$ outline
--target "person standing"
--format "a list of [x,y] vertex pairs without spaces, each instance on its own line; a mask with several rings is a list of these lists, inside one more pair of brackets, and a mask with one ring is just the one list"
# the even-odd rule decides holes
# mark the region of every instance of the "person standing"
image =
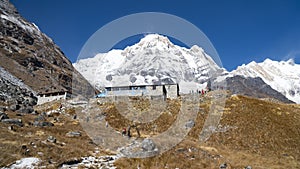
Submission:
[[122,136],[125,136],[126,134],[126,128],[123,128],[122,132]]

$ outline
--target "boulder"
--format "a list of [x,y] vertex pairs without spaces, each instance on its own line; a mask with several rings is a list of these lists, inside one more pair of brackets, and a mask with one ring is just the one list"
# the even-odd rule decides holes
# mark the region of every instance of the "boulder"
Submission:
[[4,113],[0,111],[0,121],[2,121],[4,119],[9,119],[9,118],[6,113]]
[[39,116],[34,119],[34,120],[38,122],[41,121],[45,121],[46,120],[44,115],[40,114],[41,115],[37,115]]
[[48,141],[52,143],[56,143],[57,140],[56,139],[54,136],[50,136],[47,138],[47,142]]
[[227,163],[222,163],[219,167],[219,169],[226,169],[227,167]]
[[45,122],[40,122],[40,126],[43,127],[50,127],[55,125],[53,123],[44,121]]
[[25,106],[27,107],[23,107],[18,110],[19,113],[29,114],[33,112],[34,110],[32,106]]
[[1,122],[9,124],[13,124],[18,126],[23,127],[23,124],[21,119],[4,119],[2,120],[1,121]]
[[[4,112],[8,109],[4,106],[0,106],[0,111],[2,112]],[[0,100],[1,102],[1,98]]]
[[143,140],[141,144],[142,145],[142,149],[145,151],[154,151],[156,147],[155,143],[150,139],[147,138]]
[[194,120],[189,120],[185,125],[186,128],[191,128],[195,126],[195,124]]
[[17,102],[20,104],[25,105],[29,105],[29,100],[27,99],[23,99],[22,97],[22,100]]
[[40,122],[38,121],[36,121],[32,124],[36,127],[50,127],[55,125],[53,123],[44,121]]
[[18,104],[13,104],[9,106],[9,108],[11,111],[15,111],[19,109],[20,109],[21,106]]
[[67,133],[66,136],[69,137],[80,137],[81,135],[82,134],[78,131],[71,131]]
[[33,106],[37,104],[37,99],[38,101],[37,97],[31,96],[33,97],[29,97],[28,100],[28,104],[31,106]]
[[16,131],[14,127],[13,126],[9,126],[8,129],[8,130],[15,131]]

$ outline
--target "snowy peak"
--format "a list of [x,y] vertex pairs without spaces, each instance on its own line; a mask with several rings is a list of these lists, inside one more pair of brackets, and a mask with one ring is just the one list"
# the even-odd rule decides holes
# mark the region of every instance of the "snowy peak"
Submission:
[[124,51],[122,54],[125,56],[129,54],[127,53],[133,52],[137,52],[145,50],[158,50],[163,52],[168,51],[175,50],[176,48],[174,44],[166,37],[158,34],[148,34],[143,38],[136,44],[128,47],[124,49]]
[[195,87],[198,84],[205,84],[211,76],[223,71],[203,49],[197,46],[194,46],[190,49],[174,45],[167,37],[156,34],[148,34],[136,44],[128,47],[123,50],[112,50],[107,53],[97,54],[94,58],[82,59],[73,65],[74,67],[94,85],[97,87],[104,86],[136,85],[164,84],[181,83],[181,82],[188,83],[193,83]]
[[174,47],[174,43],[173,45],[168,38],[164,36],[162,36],[158,34],[150,34],[148,35],[147,35],[143,38],[140,40],[140,42],[136,44],[137,46],[144,47]]
[[267,58],[264,62],[260,63],[252,62],[246,65],[239,66],[237,69],[231,72],[231,76],[236,75],[240,75],[246,77],[251,77],[253,78],[258,77],[262,78],[264,82],[272,87],[272,88],[281,93],[289,99],[297,103],[300,103],[300,66],[294,63],[293,59],[286,61],[274,61]]

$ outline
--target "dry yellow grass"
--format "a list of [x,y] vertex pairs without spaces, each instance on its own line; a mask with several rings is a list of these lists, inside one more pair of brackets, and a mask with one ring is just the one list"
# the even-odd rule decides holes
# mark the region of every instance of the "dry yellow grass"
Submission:
[[205,113],[198,113],[196,125],[190,132],[188,136],[182,142],[172,149],[158,156],[144,159],[130,159],[124,158],[120,159],[115,163],[121,168],[135,168],[139,165],[143,168],[192,168],[196,169],[203,168],[218,168],[220,164],[225,162],[230,166],[227,168],[242,168],[249,165],[255,168],[294,168],[300,168],[300,109],[298,105],[289,105],[270,102],[242,96],[236,96],[227,99],[226,104],[225,111],[220,122],[220,126],[232,126],[225,132],[216,132],[204,143],[199,143],[198,138],[209,109],[209,101],[200,104],[200,106]]
[[[204,101],[199,104],[200,110],[197,115],[195,127],[189,133],[179,144],[163,154],[149,158],[140,159],[132,158],[120,158],[115,162],[116,168],[125,169],[130,168],[135,169],[139,166],[144,169],[165,168],[192,168],[190,169],[218,168],[220,164],[226,162],[230,166],[227,168],[242,168],[249,165],[255,168],[290,168],[295,169],[300,168],[300,109],[299,105],[277,103],[241,96],[227,97],[225,109],[220,124],[220,128],[228,127],[225,132],[216,132],[204,143],[200,143],[198,139],[210,107],[210,100],[207,98],[202,98]],[[2,153],[0,155],[0,163],[2,167],[11,163],[23,157],[31,156],[38,157],[44,160],[43,163],[50,167],[56,168],[62,163],[71,159],[83,157],[91,154],[93,150],[97,147],[87,135],[84,131],[79,123],[71,118],[75,112],[75,108],[70,108],[65,111],[70,115],[59,115],[60,122],[55,123],[54,127],[34,127],[26,124],[33,121],[36,115],[26,115],[19,117],[24,121],[25,127],[15,127],[17,131],[11,131],[6,128],[10,125],[0,123],[0,146]],[[155,120],[151,122],[143,124],[138,124],[142,137],[154,135],[166,130],[174,121],[180,108],[180,104],[175,100],[169,100],[165,111]],[[114,104],[110,103],[98,105],[100,109],[105,110],[106,117],[111,127],[118,131],[132,123],[118,112]],[[64,135],[71,130],[81,132],[83,136],[70,138]],[[58,143],[52,143],[45,141],[50,135],[56,137]],[[135,102],[135,108],[143,105],[147,105],[147,100],[139,100],[140,104]],[[50,104],[44,107],[39,107],[40,112],[45,109],[51,110],[47,107],[58,108],[54,105]],[[21,148],[24,144],[31,151],[26,155]],[[16,117],[16,113],[10,112],[8,114],[10,118]],[[157,125],[157,132],[152,131],[153,125]],[[46,121],[52,121],[54,117],[49,117]],[[100,148],[102,154],[109,153]],[[132,137],[136,137],[135,132]]]
[[[92,141],[85,133],[79,123],[73,123],[76,121],[71,119],[71,117],[67,116],[60,115],[59,117],[61,122],[63,122],[63,125],[59,125],[55,124],[53,127],[36,127],[27,124],[30,122],[32,123],[36,115],[26,115],[19,117],[15,117],[16,114],[12,112],[8,113],[10,118],[17,118],[21,118],[25,127],[20,127],[14,126],[16,131],[11,131],[7,128],[11,125],[0,123],[0,139],[1,137],[0,146],[1,151],[0,156],[0,167],[8,165],[24,157],[37,157],[43,160],[43,164],[50,166],[57,167],[62,163],[71,159],[83,157],[91,154],[97,146]],[[66,137],[66,133],[70,131],[80,131],[83,136],[74,138]],[[57,139],[57,143],[52,143],[46,140],[49,136],[53,136]],[[31,151],[27,153],[22,149],[22,145]],[[51,121],[54,117],[48,117],[46,121]]]

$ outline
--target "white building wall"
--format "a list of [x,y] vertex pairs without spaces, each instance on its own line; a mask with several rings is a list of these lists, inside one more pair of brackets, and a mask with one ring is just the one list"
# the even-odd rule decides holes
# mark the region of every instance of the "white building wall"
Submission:
[[[163,86],[155,86],[155,88],[152,87],[154,86],[146,86],[146,88],[139,89],[133,90],[115,90],[107,91],[107,96],[163,96]],[[177,98],[177,85],[165,85],[165,86],[167,93],[167,98],[171,98],[172,99]]]
[[169,98],[174,99],[178,97],[177,85],[165,85],[165,86],[167,93],[167,98]]
[[52,96],[48,96],[46,97],[45,95],[41,96],[37,96],[38,99],[37,104],[38,105],[43,104],[47,102],[50,102],[55,100],[66,99],[66,93],[63,95]]
[[146,95],[154,96],[158,96],[163,95],[163,87],[161,86],[156,86],[154,90],[153,87],[154,86],[148,86],[146,87],[147,91]]

